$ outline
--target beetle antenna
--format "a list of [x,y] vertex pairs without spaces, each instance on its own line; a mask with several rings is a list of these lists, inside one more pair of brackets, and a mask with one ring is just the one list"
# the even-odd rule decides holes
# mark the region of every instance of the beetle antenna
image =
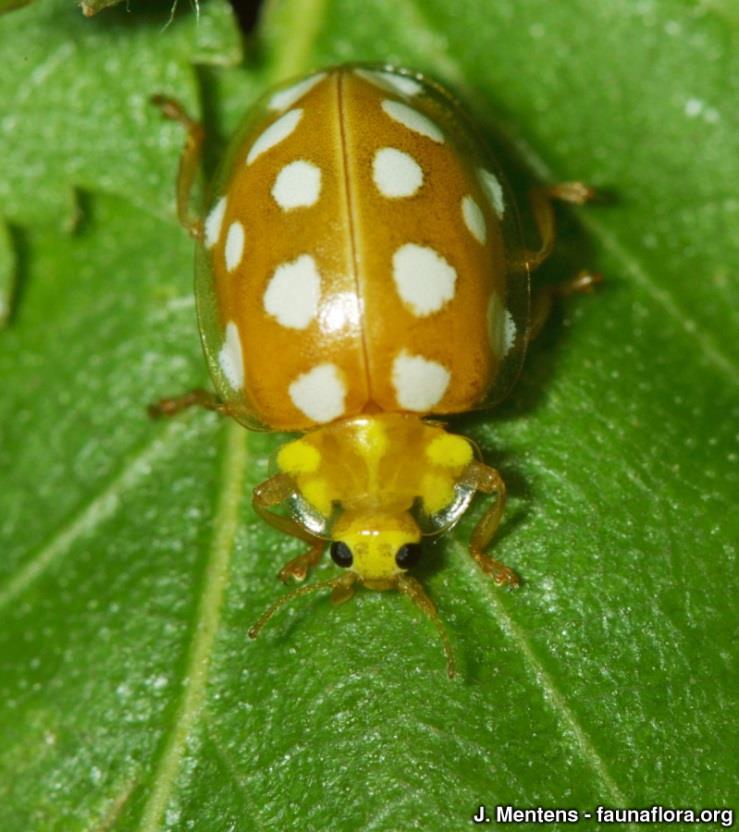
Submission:
[[450,679],[455,677],[457,673],[453,650],[447,632],[435,606],[423,588],[422,584],[409,575],[401,575],[397,580],[396,586],[399,591],[410,599],[434,624],[441,639],[447,660],[447,672]]
[[281,597],[271,604],[247,632],[247,636],[251,639],[255,639],[263,628],[276,612],[296,598],[326,588],[331,588],[335,591],[340,588],[348,588],[356,581],[356,576],[352,573],[346,573],[334,578],[300,587]]

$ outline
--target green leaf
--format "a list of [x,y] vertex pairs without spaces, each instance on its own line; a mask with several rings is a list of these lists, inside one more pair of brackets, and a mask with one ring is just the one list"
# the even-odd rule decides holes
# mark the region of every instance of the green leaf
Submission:
[[0,77],[0,99],[3,116],[0,122],[0,142],[6,150],[0,188],[0,202],[4,216],[20,223],[74,223],[77,211],[75,188],[118,194],[160,217],[172,217],[174,201],[171,185],[182,140],[181,130],[173,123],[162,125],[161,113],[149,103],[152,94],[161,93],[177,96],[192,112],[197,110],[196,78],[191,62],[222,65],[239,62],[242,47],[226,0],[206,3],[198,20],[194,14],[179,14],[169,23],[169,4],[156,2],[133,14],[117,8],[93,19],[85,19],[62,0],[32,5],[0,20],[0,57],[4,70]]
[[[0,537],[0,702],[0,828],[4,830],[465,829],[480,803],[525,806],[728,806],[734,788],[734,547],[738,527],[728,499],[736,490],[736,290],[730,278],[737,259],[736,32],[730,4],[490,2],[406,0],[272,2],[248,68],[219,70],[239,43],[224,3],[203,3],[199,30],[193,16],[178,15],[166,30],[167,5],[148,17],[115,9],[89,21],[60,0],[30,6],[0,20],[0,132],[8,160],[0,172],[2,210],[12,222],[19,278],[17,310],[0,340]],[[319,596],[292,605],[252,644],[244,634],[264,607],[284,592],[273,575],[300,548],[256,520],[247,493],[268,474],[268,459],[285,437],[250,433],[200,412],[153,424],[144,415],[147,402],[206,383],[191,298],[191,245],[173,221],[173,179],[183,135],[146,104],[152,92],[175,94],[192,111],[202,89],[210,167],[224,137],[264,83],[317,65],[355,59],[385,59],[427,70],[457,90],[492,137],[521,192],[531,182],[582,179],[599,186],[610,199],[563,215],[558,250],[540,277],[553,281],[587,265],[606,275],[602,292],[565,301],[533,347],[515,394],[497,411],[455,421],[503,473],[513,497],[493,552],[526,580],[517,594],[498,591],[472,564],[464,549],[475,517],[430,548],[421,576],[446,622],[463,674],[447,682],[442,652],[431,626],[397,594],[366,592],[336,609]],[[189,64],[207,52],[210,67],[195,74]],[[221,20],[206,39],[205,14]],[[60,229],[77,213],[73,236]]]

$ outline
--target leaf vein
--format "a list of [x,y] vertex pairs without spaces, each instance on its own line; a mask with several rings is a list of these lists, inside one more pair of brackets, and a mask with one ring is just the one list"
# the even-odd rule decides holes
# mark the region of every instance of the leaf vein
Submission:
[[[605,763],[552,678],[547,672],[535,654],[524,632],[508,613],[500,602],[495,590],[491,588],[487,596],[491,604],[493,613],[503,631],[523,657],[534,679],[542,692],[544,699],[561,719],[566,732],[579,754],[593,770],[602,783],[614,805],[623,806],[629,805],[629,801],[610,774]],[[469,578],[479,578],[478,570],[471,563],[464,546],[456,541],[451,544],[465,565],[465,571]]]
[[215,734],[214,726],[210,720],[206,720],[207,729],[206,736],[216,756],[221,762],[242,798],[243,802],[247,809],[255,830],[264,830],[263,826],[258,819],[258,814],[246,784],[237,772],[238,767],[230,754],[217,738]]
[[117,794],[108,800],[108,806],[102,818],[91,828],[90,832],[109,832],[117,822],[137,783],[137,779],[135,777],[125,782]]
[[280,22],[280,29],[289,34],[289,48],[281,50],[277,54],[270,76],[272,84],[279,83],[305,71],[310,64],[308,57],[315,43],[320,26],[326,15],[327,0],[304,0],[299,4],[293,4],[295,10],[288,4],[288,19]]
[[204,701],[211,654],[220,620],[220,611],[229,576],[231,559],[237,530],[247,462],[246,431],[235,423],[229,423],[226,428],[226,444],[219,497],[213,523],[214,532],[197,614],[194,622],[181,699],[154,773],[150,795],[144,808],[140,825],[141,832],[154,832],[159,826],[170,799],[190,734]]
[[168,452],[173,441],[182,435],[184,428],[181,422],[171,422],[166,429],[127,462],[121,471],[102,492],[77,513],[73,518],[46,541],[7,582],[4,588],[0,589],[0,610],[22,594],[60,556],[69,549],[78,538],[93,531],[103,522],[114,514],[119,505],[119,496],[150,474],[152,464]]

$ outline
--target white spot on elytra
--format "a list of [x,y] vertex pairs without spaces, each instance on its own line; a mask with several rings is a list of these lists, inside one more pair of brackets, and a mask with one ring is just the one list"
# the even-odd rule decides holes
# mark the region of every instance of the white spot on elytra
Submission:
[[479,175],[482,186],[497,216],[502,220],[505,210],[505,206],[502,187],[495,175],[484,169],[479,169]]
[[225,258],[227,270],[230,272],[237,268],[242,259],[244,246],[244,229],[242,224],[235,220],[229,227],[226,238],[225,247]]
[[393,89],[402,94],[411,97],[420,93],[423,89],[422,85],[417,81],[407,76],[397,73],[383,72],[379,74],[384,82],[390,85]]
[[385,147],[376,152],[373,161],[373,178],[376,186],[382,195],[389,198],[409,197],[414,195],[423,183],[423,172],[419,164],[408,154],[395,148]]
[[487,235],[485,219],[482,211],[478,205],[470,195],[465,195],[461,202],[461,209],[464,222],[471,234],[483,245],[486,241]]
[[244,375],[243,356],[239,331],[235,322],[231,321],[226,326],[224,342],[218,356],[219,366],[232,388],[242,389],[244,381]]
[[412,313],[420,317],[426,316],[438,311],[454,297],[457,274],[455,269],[440,255],[432,248],[409,243],[400,247],[393,256],[393,276],[399,296],[410,306]]
[[321,187],[321,170],[313,163],[301,160],[297,160],[286,165],[281,169],[274,182],[271,193],[278,205],[285,211],[300,207],[306,207],[314,205],[319,198]]
[[382,101],[382,109],[392,119],[412,131],[429,138],[438,143],[443,143],[444,139],[443,133],[437,125],[427,117],[416,110],[400,102],[387,99]]
[[295,329],[305,329],[317,314],[320,291],[320,276],[314,260],[310,255],[302,255],[293,261],[280,265],[275,271],[264,293],[263,300],[265,310],[277,320],[284,327]]
[[212,248],[220,237],[221,230],[227,203],[226,196],[219,199],[212,208],[207,217],[204,224],[204,243],[207,248]]
[[284,140],[294,131],[303,115],[303,109],[295,109],[287,112],[271,124],[255,141],[249,151],[246,160],[247,165],[251,164],[257,158]]
[[329,363],[316,366],[311,370],[301,375],[289,385],[289,395],[295,406],[309,418],[318,423],[324,423],[329,422],[343,415],[345,408],[346,389],[336,365]]
[[355,74],[376,85],[388,91],[398,93],[405,96],[412,97],[422,92],[423,88],[419,82],[405,75],[388,71],[377,71],[357,69]]
[[504,307],[497,293],[492,293],[488,304],[487,315],[488,331],[491,347],[495,355],[502,359],[512,348],[516,338],[517,331],[515,322],[510,311]]
[[441,401],[452,377],[449,370],[438,362],[402,351],[394,360],[392,372],[392,381],[398,403],[401,408],[417,412],[428,412]]
[[325,71],[309,77],[273,94],[269,101],[268,106],[270,110],[283,110],[295,103],[320,82],[326,75]]

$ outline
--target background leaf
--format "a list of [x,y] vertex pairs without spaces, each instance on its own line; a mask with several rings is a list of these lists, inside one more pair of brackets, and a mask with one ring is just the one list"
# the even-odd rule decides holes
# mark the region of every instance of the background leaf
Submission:
[[[736,316],[737,208],[736,21],[729,4],[484,2],[289,0],[272,4],[245,68],[192,70],[191,63],[230,64],[240,45],[225,3],[204,3],[201,27],[182,14],[163,32],[168,5],[141,17],[115,9],[88,21],[62,0],[33,5],[0,19],[0,129],[6,154],[0,186],[20,276],[16,315],[0,339],[1,665],[0,827],[4,830],[464,829],[480,802],[592,808],[596,805],[722,806],[734,797],[734,517],[726,510],[736,487]],[[183,136],[145,103],[153,92],[173,93],[195,112],[200,88],[210,134],[209,167],[236,120],[265,83],[321,64],[368,57],[424,68],[457,89],[488,130],[521,192],[531,181],[581,178],[602,187],[612,199],[564,219],[558,252],[540,278],[553,280],[587,264],[604,272],[607,284],[599,295],[566,303],[534,347],[514,396],[495,413],[456,420],[502,470],[514,497],[494,553],[522,573],[527,584],[517,594],[499,592],[477,573],[464,551],[474,517],[430,550],[422,576],[445,618],[462,666],[462,679],[447,683],[441,650],[430,627],[397,594],[367,593],[335,609],[324,598],[293,607],[253,645],[245,642],[245,629],[280,590],[273,573],[298,548],[257,523],[245,498],[283,437],[252,434],[197,412],[164,424],[145,419],[146,402],[205,382],[190,291],[191,247],[172,218],[173,176]]]
[[153,91],[175,95],[194,111],[198,94],[192,64],[235,64],[241,59],[241,43],[227,2],[210,2],[203,9],[198,26],[194,15],[180,15],[171,20],[169,3],[148,3],[148,12],[135,14],[114,10],[93,21],[85,19],[75,8],[58,1],[33,5],[1,19],[3,72],[0,78],[0,99],[6,109],[0,128],[0,141],[7,150],[0,188],[0,203],[6,218],[23,223],[59,222],[73,224],[77,216],[74,188],[124,195],[136,206],[162,216],[171,216],[173,200],[171,182],[182,140],[181,131],[173,124],[161,125],[162,116],[148,101]]

